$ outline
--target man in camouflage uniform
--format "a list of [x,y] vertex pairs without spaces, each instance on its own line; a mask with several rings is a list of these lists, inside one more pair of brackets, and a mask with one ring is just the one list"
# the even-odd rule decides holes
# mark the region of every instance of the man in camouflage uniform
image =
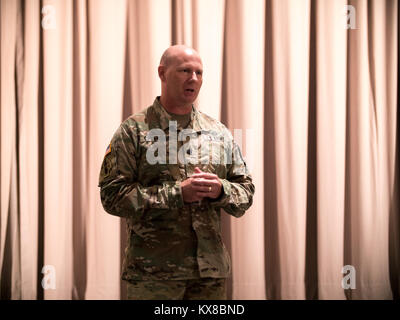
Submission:
[[178,45],[167,49],[161,59],[158,71],[161,82],[161,96],[156,98],[152,106],[130,117],[122,123],[114,135],[104,157],[99,180],[103,207],[110,214],[126,218],[127,222],[128,241],[123,266],[122,278],[128,282],[128,299],[226,299],[225,279],[229,276],[231,269],[230,257],[221,239],[220,208],[236,217],[241,217],[251,205],[254,192],[254,186],[239,149],[228,129],[224,125],[201,112],[193,106],[202,84],[202,62],[197,52],[189,47]]

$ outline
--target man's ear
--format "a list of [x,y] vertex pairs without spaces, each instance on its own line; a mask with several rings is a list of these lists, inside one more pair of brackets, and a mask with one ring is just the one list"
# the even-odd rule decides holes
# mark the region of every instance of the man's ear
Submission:
[[160,80],[164,82],[165,80],[165,68],[166,70],[165,66],[160,65],[158,68],[158,72],[159,78],[162,79]]

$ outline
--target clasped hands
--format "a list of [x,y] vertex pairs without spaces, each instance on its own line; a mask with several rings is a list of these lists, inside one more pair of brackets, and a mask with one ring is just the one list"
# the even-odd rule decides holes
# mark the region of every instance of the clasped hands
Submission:
[[215,199],[219,197],[221,193],[222,189],[222,184],[219,179],[217,175],[211,173],[207,173],[202,171],[197,167],[196,167],[192,176],[185,180],[181,182],[182,196],[185,203],[199,202],[204,198],[208,198]]

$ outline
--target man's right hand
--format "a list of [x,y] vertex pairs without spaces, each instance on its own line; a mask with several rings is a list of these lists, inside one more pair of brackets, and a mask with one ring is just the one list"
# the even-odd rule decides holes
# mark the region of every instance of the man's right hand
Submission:
[[181,186],[183,201],[186,203],[198,202],[205,198],[197,195],[196,187],[193,183],[194,180],[195,182],[195,178],[193,178],[189,177],[189,178],[181,182]]

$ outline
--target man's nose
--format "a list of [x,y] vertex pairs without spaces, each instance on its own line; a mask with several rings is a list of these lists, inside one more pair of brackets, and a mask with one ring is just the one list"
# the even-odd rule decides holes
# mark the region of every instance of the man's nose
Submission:
[[191,78],[191,80],[196,80],[197,81],[198,80],[198,76],[196,72],[193,72]]

